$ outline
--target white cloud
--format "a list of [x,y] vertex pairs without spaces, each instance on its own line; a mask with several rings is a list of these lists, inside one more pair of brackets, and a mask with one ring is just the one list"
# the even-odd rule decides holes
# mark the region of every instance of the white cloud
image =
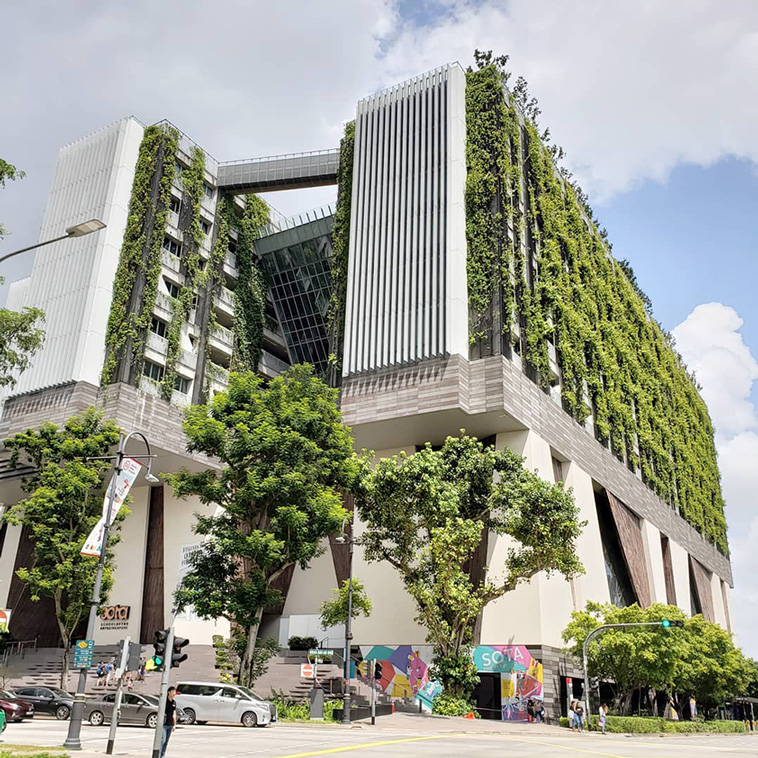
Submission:
[[601,201],[648,178],[665,179],[672,168],[683,161],[708,165],[729,154],[758,160],[755,125],[758,121],[758,99],[747,97],[758,76],[758,5],[751,0],[740,0],[726,4],[717,0],[683,0],[627,2],[622,0],[512,0],[508,3],[458,0],[434,27],[403,29],[387,55],[384,68],[399,78],[453,59],[469,62],[473,48],[510,54],[513,73],[525,75],[543,108],[543,121],[568,152],[569,163],[589,193]]
[[677,346],[688,366],[695,370],[717,431],[716,437],[723,491],[726,501],[735,585],[732,597],[732,615],[739,642],[747,654],[758,657],[758,644],[753,633],[758,627],[758,554],[755,548],[758,538],[758,415],[750,397],[752,386],[758,378],[758,363],[745,344],[740,333],[743,321],[734,309],[718,302],[698,305],[673,331]]

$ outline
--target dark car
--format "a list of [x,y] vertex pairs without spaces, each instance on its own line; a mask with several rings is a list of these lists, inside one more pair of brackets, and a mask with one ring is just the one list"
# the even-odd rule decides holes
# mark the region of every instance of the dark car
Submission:
[[24,687],[13,690],[15,696],[33,704],[36,712],[53,715],[60,720],[65,720],[69,718],[73,705],[73,696],[61,689],[52,687]]
[[13,694],[5,690],[0,690],[0,709],[2,709],[8,722],[15,722],[20,721],[25,718],[33,718],[34,714],[34,705],[31,703],[17,697]]
[[[146,726],[152,729],[156,726],[159,701],[157,697],[150,695],[140,695],[133,693],[123,693],[118,724],[133,724]],[[92,725],[98,726],[111,721],[115,698],[115,693],[109,693],[99,698],[89,701],[85,704],[83,717],[89,720]],[[177,719],[180,723],[184,723],[186,716],[177,708]]]

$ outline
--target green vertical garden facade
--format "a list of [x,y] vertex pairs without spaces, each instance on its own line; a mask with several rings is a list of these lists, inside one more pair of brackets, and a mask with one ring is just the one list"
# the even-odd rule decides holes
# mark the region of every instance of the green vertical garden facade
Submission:
[[[554,154],[508,90],[503,69],[492,63],[467,73],[466,104],[467,138],[466,226],[471,358],[495,354],[520,355],[524,370],[547,392],[560,390],[562,407],[581,424],[591,420],[597,438],[704,536],[727,553],[726,524],[711,421],[694,379],[683,364],[671,338],[647,312],[643,298],[611,253],[582,196],[561,174],[553,161]],[[557,374],[549,358],[554,346]]]

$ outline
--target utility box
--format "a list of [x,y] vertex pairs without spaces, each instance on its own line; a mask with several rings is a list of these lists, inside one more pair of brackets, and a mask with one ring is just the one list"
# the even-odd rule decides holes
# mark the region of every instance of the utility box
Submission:
[[319,685],[315,685],[311,690],[309,694],[310,706],[310,720],[324,720],[324,689]]

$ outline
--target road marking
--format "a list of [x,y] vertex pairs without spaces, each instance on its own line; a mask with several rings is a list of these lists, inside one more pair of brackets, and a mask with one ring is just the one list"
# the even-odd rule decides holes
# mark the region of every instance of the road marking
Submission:
[[543,746],[548,746],[554,749],[564,750],[594,755],[602,756],[605,758],[629,758],[628,756],[624,756],[614,753],[602,752],[585,748],[578,748],[546,742],[530,738],[519,738],[508,735],[503,735],[507,739],[522,742],[528,744],[535,744]]
[[413,742],[456,738],[467,737],[472,735],[460,734],[448,734],[444,735],[436,735],[420,737],[405,738],[358,744],[325,749],[281,756],[276,758],[308,758],[312,756],[317,756],[324,755],[382,746]]

